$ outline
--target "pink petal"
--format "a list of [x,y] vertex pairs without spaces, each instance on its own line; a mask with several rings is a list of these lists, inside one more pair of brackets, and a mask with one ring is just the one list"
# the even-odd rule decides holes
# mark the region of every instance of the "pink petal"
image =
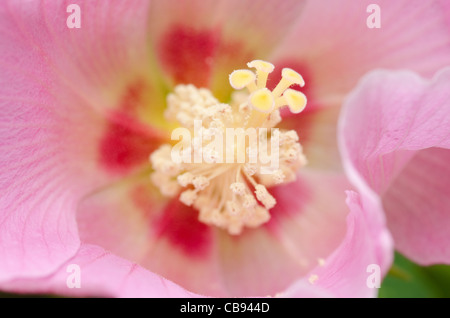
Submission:
[[[328,293],[335,297],[376,297],[378,290],[372,285],[367,283],[373,273],[373,266],[378,267],[380,271],[379,283],[392,263],[392,242],[389,234],[384,225],[381,205],[377,198],[372,195],[362,196],[352,191],[347,191],[347,203],[351,213],[347,217],[347,232],[345,238],[334,252],[322,264],[311,270],[309,276],[291,286],[282,296],[289,297],[294,297],[302,295],[309,295],[316,298],[316,294]],[[309,291],[305,286],[310,285]]]
[[197,86],[211,87],[218,98],[229,98],[230,89],[227,81],[228,75],[233,69],[246,67],[246,63],[255,58],[263,58],[276,47],[296,19],[303,5],[301,1],[292,0],[280,2],[275,0],[265,1],[232,0],[226,1],[203,0],[189,1],[153,1],[151,10],[151,24],[152,40],[156,49],[157,56],[164,74],[170,74],[170,83],[191,83]]
[[[0,263],[0,281],[21,277],[48,275],[76,252],[79,242],[74,214],[81,197],[116,178],[116,174],[107,169],[99,169],[100,146],[108,133],[110,125],[105,119],[111,119],[118,109],[133,105],[126,97],[127,88],[134,78],[143,78],[147,84],[149,75],[141,72],[147,62],[147,46],[145,42],[145,2],[134,2],[132,6],[112,5],[102,2],[99,8],[88,1],[78,1],[82,11],[82,29],[69,29],[66,25],[66,4],[61,1],[34,1],[30,2],[2,1],[0,7],[0,53],[2,57],[0,64],[0,154],[0,186],[4,191],[0,199]],[[151,146],[143,158],[146,163]]]
[[[148,271],[140,266],[127,260],[120,258],[101,248],[93,245],[83,244],[75,256],[62,265],[56,272],[44,278],[27,279],[27,280],[20,279],[4,284],[2,289],[10,292],[27,293],[43,293],[82,297],[90,296],[111,297],[159,297],[163,298],[172,297],[200,297],[188,292],[169,281]],[[72,285],[76,280],[74,275],[76,271],[72,265],[79,265],[79,289]]]
[[231,237],[225,233],[220,233],[219,250],[219,263],[221,270],[221,278],[226,289],[228,297],[257,297],[274,296],[282,291],[294,281],[303,275],[307,266],[304,263],[304,258],[297,257],[292,251],[292,247],[286,243],[281,241],[274,233],[263,228],[255,230],[249,230],[237,237]]
[[276,297],[283,298],[330,298],[335,296],[328,291],[318,286],[314,286],[309,282],[304,280],[300,280],[291,286],[283,292],[276,295]]
[[[95,245],[83,244],[75,257],[71,259],[54,274],[46,278],[39,278],[32,280],[18,280],[5,284],[2,289],[17,292],[31,292],[54,293],[77,296],[147,297],[195,297],[196,295],[185,291],[178,286],[150,272],[135,264],[115,256]],[[382,225],[382,219],[376,209],[372,209],[370,205],[359,201],[359,196],[355,193],[349,193],[348,202],[351,213],[347,218],[349,228],[345,238],[338,248],[326,259],[323,267],[316,267],[312,272],[318,273],[319,277],[317,284],[311,285],[306,278],[295,283],[285,291],[275,295],[281,297],[319,297],[342,296],[352,297],[373,296],[377,291],[367,287],[366,282],[368,275],[366,268],[368,264],[379,264],[383,272],[388,268],[391,258],[390,239]],[[80,266],[81,274],[81,289],[69,289],[66,284],[70,274],[67,270],[69,264],[75,264]],[[268,266],[275,261],[274,257],[263,260],[253,259],[248,265],[258,266],[259,262]],[[247,252],[252,250],[253,244],[258,240],[247,240],[249,244]],[[239,257],[239,250],[234,250],[234,258]],[[252,267],[248,267],[248,274],[252,274]],[[267,255],[272,250],[264,249]],[[258,235],[254,239],[265,237]],[[184,266],[185,270],[189,270],[189,266]]]
[[277,200],[277,204],[271,211],[272,218],[266,226],[275,238],[281,242],[284,247],[302,267],[296,270],[304,275],[312,268],[316,266],[319,259],[325,258],[335,250],[346,234],[346,226],[345,219],[349,209],[345,204],[345,192],[350,186],[344,176],[340,174],[304,170],[299,173],[298,180],[293,183],[273,188],[272,192]]
[[149,185],[148,176],[144,178],[130,181],[105,190],[86,199],[80,206],[77,218],[81,238],[83,242],[99,245],[115,254],[140,264],[151,271],[176,283],[190,291],[205,295],[222,297],[227,296],[265,296],[280,291],[292,281],[292,275],[298,278],[298,266],[276,237],[263,228],[256,230],[250,230],[238,237],[233,237],[221,230],[201,223],[197,220],[198,212],[185,206],[176,198],[169,200],[162,199],[157,189]]
[[[148,62],[149,47],[146,40],[148,33],[146,26],[148,22],[148,1],[144,0],[131,1],[114,4],[106,2],[93,3],[85,0],[77,1],[81,11],[81,29],[69,29],[65,23],[69,13],[65,12],[69,3],[48,1],[19,2],[7,0],[2,2],[1,8],[2,20],[2,39],[9,46],[2,46],[3,66],[26,74],[33,75],[44,80],[49,76],[42,77],[44,71],[50,73],[69,89],[88,99],[99,112],[103,112],[121,93],[122,84],[130,82],[125,78],[147,77],[151,76]],[[22,56],[18,64],[17,56]]]
[[169,279],[190,291],[211,296],[263,296],[276,294],[304,275],[317,264],[317,260],[331,254],[345,235],[345,218],[347,211],[344,201],[344,189],[348,188],[347,182],[339,175],[308,174],[301,175],[301,180],[293,184],[272,189],[279,203],[272,211],[273,218],[266,226],[255,230],[248,229],[242,235],[234,237],[216,228],[204,225],[197,220],[197,212],[184,206],[177,198],[169,201],[162,199],[157,189],[149,185],[148,176],[123,182],[87,198],[80,204],[77,219],[82,242],[99,245],[115,254],[140,264],[151,271]]
[[162,197],[158,189],[151,185],[148,173],[140,177],[125,181],[105,189],[85,199],[80,205],[77,215],[77,220],[81,239],[84,243],[99,245],[119,256],[137,263],[155,273],[173,281],[187,289],[207,295],[224,295],[220,279],[220,271],[217,265],[216,240],[213,228],[207,226],[197,220],[198,212],[183,205],[177,198],[169,199]]
[[[337,118],[340,108],[345,97],[364,74],[375,68],[386,68],[395,69],[408,68],[416,71],[425,76],[431,76],[442,67],[450,64],[450,39],[449,35],[450,8],[446,1],[401,0],[394,3],[390,1],[361,1],[345,0],[332,2],[320,1],[310,1],[306,2],[294,26],[274,52],[268,59],[278,67],[269,78],[269,84],[275,85],[280,77],[280,71],[282,67],[294,68],[304,76],[306,84],[301,90],[308,97],[308,104],[304,112],[298,115],[284,113],[285,117],[290,116],[288,125],[299,131],[300,141],[304,144],[306,153],[312,166],[323,169],[339,170],[339,157],[335,138]],[[370,14],[366,12],[367,6],[374,3],[379,4],[381,11],[381,29],[371,29],[367,27],[366,20]],[[326,112],[323,108],[335,108]]]
[[[68,92],[62,92],[56,96],[50,93],[48,86],[53,85],[54,80],[48,77],[46,85],[35,79],[28,80],[21,75],[5,70],[0,81],[0,132],[1,136],[0,147],[0,185],[3,193],[0,199],[0,259],[0,281],[16,276],[43,275],[47,274],[76,252],[79,243],[73,214],[79,198],[107,180],[106,175],[98,174],[92,165],[96,160],[96,148],[103,122],[92,112],[87,104],[77,96]],[[73,103],[62,103],[66,99],[70,99]]]
[[272,62],[283,63],[287,60],[294,61],[309,68],[313,83],[312,94],[316,100],[325,106],[336,99],[340,99],[357,83],[358,79],[368,71],[375,68],[390,68],[395,69],[408,68],[429,77],[442,67],[450,64],[450,40],[449,33],[450,9],[446,1],[401,0],[394,3],[388,0],[376,1],[381,11],[381,28],[368,28],[366,21],[370,14],[366,11],[368,6],[374,2],[369,0],[359,1],[346,0],[332,2],[310,1],[306,3],[296,24],[271,58]]
[[392,231],[396,246],[405,255],[422,264],[450,262],[450,236],[448,230],[450,223],[450,216],[448,212],[450,201],[448,193],[450,171],[447,167],[450,151],[450,115],[450,69],[445,69],[430,81],[423,79],[411,72],[398,72],[376,71],[365,77],[347,101],[341,120],[340,138],[343,157],[352,181],[359,187],[365,182],[382,197],[384,207],[386,211],[389,227]]
[[338,174],[302,172],[294,183],[272,188],[271,192],[277,200],[277,205],[270,210],[271,219],[263,228],[256,230],[249,230],[236,238],[225,235],[221,238],[220,245],[223,280],[231,292],[231,296],[251,296],[278,295],[294,282],[303,277],[313,268],[317,265],[320,259],[328,257],[339,245],[344,238],[346,230],[345,218],[348,212],[345,202],[345,196],[344,189],[349,187],[347,181]]
[[397,247],[406,255],[420,263],[428,265],[435,263],[449,263],[450,255],[450,240],[449,236],[450,220],[449,213],[450,201],[449,194],[450,184],[448,163],[450,159],[450,150],[441,148],[429,148],[417,152],[404,168],[402,172],[393,181],[388,191],[382,196],[387,215],[388,224],[392,230]]

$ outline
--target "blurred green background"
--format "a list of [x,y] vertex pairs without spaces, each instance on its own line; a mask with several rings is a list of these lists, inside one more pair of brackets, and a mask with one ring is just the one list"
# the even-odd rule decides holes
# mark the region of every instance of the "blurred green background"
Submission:
[[446,298],[450,297],[450,265],[435,265],[426,267],[422,267],[412,262],[400,254],[396,252],[394,263],[388,274],[385,278],[379,291],[379,297],[384,298],[389,298],[393,297],[400,298]]

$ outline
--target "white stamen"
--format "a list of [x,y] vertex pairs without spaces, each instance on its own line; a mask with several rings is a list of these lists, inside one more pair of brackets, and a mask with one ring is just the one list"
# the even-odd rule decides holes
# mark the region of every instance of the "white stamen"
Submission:
[[180,201],[185,204],[185,205],[190,206],[193,204],[197,197],[197,193],[193,190],[185,190],[187,191],[183,191],[180,196]]
[[191,184],[194,177],[194,176],[192,173],[188,172],[182,174],[177,177],[177,180],[181,187],[186,187],[190,184]]
[[258,200],[264,205],[266,209],[270,209],[276,204],[276,200],[269,194],[267,190],[264,186],[259,184],[255,186],[255,193]]
[[230,189],[231,189],[233,193],[241,196],[245,194],[246,187],[244,183],[240,182],[235,182],[230,185]]
[[209,184],[209,179],[203,176],[197,176],[193,178],[192,184],[194,185],[195,189],[200,191],[205,189]]

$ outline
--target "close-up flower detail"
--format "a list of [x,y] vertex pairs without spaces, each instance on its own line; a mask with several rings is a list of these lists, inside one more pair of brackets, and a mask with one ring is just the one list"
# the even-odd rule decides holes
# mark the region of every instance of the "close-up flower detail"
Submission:
[[[275,206],[276,201],[266,188],[278,184],[294,181],[298,168],[307,163],[295,130],[286,131],[272,130],[271,136],[267,137],[267,132],[281,121],[280,108],[287,105],[292,112],[299,113],[306,105],[305,95],[288,87],[294,84],[304,86],[304,81],[300,74],[288,68],[283,69],[282,78],[273,91],[266,88],[267,77],[274,69],[273,65],[264,61],[256,60],[247,64],[256,68],[258,75],[248,70],[237,70],[230,74],[230,84],[236,89],[248,88],[248,94],[234,98],[231,105],[219,103],[207,89],[198,89],[193,86],[178,85],[175,89],[175,93],[168,95],[166,117],[173,120],[190,129],[188,136],[195,135],[196,121],[200,126],[194,139],[190,138],[179,146],[185,146],[179,160],[174,160],[171,146],[167,143],[153,152],[150,158],[155,171],[152,175],[153,183],[160,188],[163,194],[174,196],[180,192],[180,187],[192,186],[192,189],[184,190],[180,195],[180,201],[188,206],[192,206],[199,211],[199,221],[226,229],[231,234],[241,234],[243,226],[258,227],[270,219],[269,210]],[[239,133],[244,136],[234,142]],[[248,135],[249,143],[245,143],[245,135]],[[277,162],[270,162],[274,154]],[[186,160],[182,160],[181,156],[186,156]]]
[[444,0],[377,0],[375,7],[372,1],[252,0],[5,0],[0,3],[0,227],[0,292],[11,294],[36,294],[88,297],[378,297],[381,281],[395,270],[394,253],[400,253],[419,266],[450,265],[449,139],[450,135],[450,4]]

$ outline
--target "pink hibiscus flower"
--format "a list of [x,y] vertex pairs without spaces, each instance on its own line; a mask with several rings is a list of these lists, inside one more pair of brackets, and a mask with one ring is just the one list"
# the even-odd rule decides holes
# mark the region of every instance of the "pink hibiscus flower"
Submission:
[[[7,1],[0,3],[1,98],[0,103],[0,183],[3,193],[0,199],[0,289],[15,292],[40,292],[74,295],[186,297],[202,295],[213,296],[375,296],[377,290],[367,285],[368,265],[376,264],[384,274],[391,264],[392,244],[385,223],[382,204],[395,214],[387,215],[400,250],[408,251],[410,244],[401,242],[422,233],[402,232],[405,205],[398,204],[392,177],[368,182],[372,189],[354,183],[361,194],[353,191],[344,174],[336,141],[337,119],[343,99],[365,73],[375,68],[409,69],[429,78],[442,67],[450,64],[449,9],[443,2],[377,1],[382,10],[382,28],[369,30],[366,24],[368,1],[184,1],[77,1],[81,11],[81,28],[67,28],[67,1]],[[296,181],[269,188],[277,203],[270,211],[270,220],[253,228],[244,228],[239,235],[231,235],[225,230],[198,220],[198,210],[181,203],[178,198],[165,196],[162,186],[151,183],[152,166],[148,157],[170,140],[170,134],[175,125],[164,117],[167,94],[173,92],[177,84],[191,84],[209,89],[219,101],[230,102],[232,89],[228,83],[228,74],[256,58],[272,62],[277,68],[269,77],[268,86],[272,90],[281,78],[280,70],[287,66],[303,75],[308,105],[300,115],[292,115],[284,111],[280,127],[297,131],[308,164],[298,170]],[[379,104],[367,91],[378,86],[377,79],[369,78],[359,88],[346,107],[342,133],[345,165],[361,180],[385,168],[369,161],[380,152],[364,151],[365,137],[375,146],[381,141],[370,134],[363,136],[364,122],[352,118],[367,117],[377,135],[385,129],[370,121]],[[383,152],[390,161],[399,158],[389,173],[406,164],[420,148],[443,147],[436,139],[427,144],[403,144]],[[414,78],[404,90],[419,89],[399,110],[409,109],[417,96],[426,97],[431,86]],[[80,268],[81,288],[69,288],[67,281],[72,263]],[[394,121],[393,131],[399,132],[412,123]],[[388,75],[390,81],[397,83],[403,75]],[[434,218],[425,231],[431,233],[436,225]],[[430,130],[428,125],[417,129],[419,135]],[[428,244],[440,239],[429,235]],[[421,241],[420,251],[430,247]],[[373,191],[385,194],[381,200]],[[436,221],[441,212],[436,205]]]

